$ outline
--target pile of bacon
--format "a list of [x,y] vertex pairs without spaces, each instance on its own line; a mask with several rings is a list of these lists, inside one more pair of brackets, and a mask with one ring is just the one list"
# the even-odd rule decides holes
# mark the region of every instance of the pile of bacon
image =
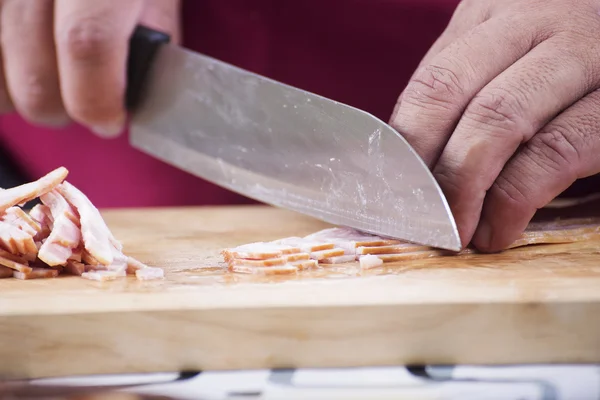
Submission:
[[[274,275],[296,273],[303,270],[316,268],[320,265],[329,265],[349,263],[358,261],[362,269],[373,269],[387,263],[453,255],[474,253],[474,250],[468,248],[458,253],[453,253],[403,241],[384,238],[364,233],[348,228],[329,228],[304,237],[293,237],[267,242],[250,243],[233,248],[223,250],[222,254],[230,271],[240,273]],[[539,223],[532,223],[522,235],[508,248],[513,248],[536,244],[567,243],[600,237],[600,222],[596,219],[573,219]]]
[[[35,279],[56,277],[62,273],[80,276],[87,279],[102,281],[112,280],[134,274],[139,280],[161,279],[164,273],[162,269],[147,266],[131,257],[124,255],[122,245],[112,234],[98,210],[82,192],[65,180],[68,174],[67,168],[60,167],[36,181],[12,188],[0,191],[0,278]],[[22,207],[27,203],[38,198],[42,201],[27,213]]]

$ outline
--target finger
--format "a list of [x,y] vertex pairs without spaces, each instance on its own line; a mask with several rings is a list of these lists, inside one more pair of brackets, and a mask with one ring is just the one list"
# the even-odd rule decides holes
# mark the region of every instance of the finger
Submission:
[[180,16],[181,8],[181,0],[146,0],[146,6],[145,6],[140,19],[141,24],[146,26],[171,35],[171,42],[177,44],[181,42]]
[[477,226],[486,192],[492,185],[509,159],[519,147],[562,111],[590,92],[597,84],[598,77],[593,77],[592,70],[583,61],[582,51],[572,50],[561,44],[562,39],[552,38],[541,44],[502,73],[481,91],[468,106],[434,169],[434,173],[447,198],[457,222],[463,243],[468,244]]
[[596,90],[572,106],[537,133],[507,165],[488,193],[483,208],[482,218],[473,239],[473,244],[483,251],[498,251],[505,248],[518,238],[538,209],[542,208],[579,178],[588,177],[600,172],[600,117],[600,91]]
[[[4,72],[4,58],[3,51],[0,45],[0,115],[9,113],[14,111],[14,106],[8,92],[7,85]],[[0,0],[0,12],[1,12],[3,0]],[[0,43],[2,33],[0,28]]]
[[138,21],[144,5],[144,0],[105,0],[99,1],[55,0],[55,35],[62,96],[66,110],[73,120],[89,127],[99,135],[107,137],[116,136],[123,130],[126,118],[124,106],[124,95],[126,84],[126,68],[129,40]]
[[19,0],[4,0],[2,8],[0,23],[2,27],[2,46],[5,56],[4,65],[8,91],[16,109],[22,117],[32,123],[53,126],[65,126],[69,121],[62,103],[53,35],[53,0],[37,0],[33,2],[26,2]]
[[0,115],[6,114],[14,111],[14,106],[8,92],[7,85],[4,72],[4,56],[0,57]]
[[415,73],[422,67],[429,64],[435,56],[445,49],[458,38],[466,34],[471,30],[489,19],[489,9],[486,3],[479,0],[473,1],[462,1],[455,10],[445,30],[430,48],[421,61]]
[[[462,1],[458,6],[452,16],[445,30],[429,49],[422,59],[409,80],[412,81],[422,68],[430,63],[432,59],[445,49],[458,38],[464,35],[469,31],[485,21],[489,18],[488,8],[478,7],[484,3],[478,1],[474,2]],[[401,103],[404,95],[404,91],[402,91],[393,110],[390,122],[393,123]]]
[[510,21],[497,18],[489,20],[470,31],[432,59],[431,63],[420,69],[404,91],[401,103],[397,108],[391,123],[411,144],[430,167],[435,163],[470,100],[490,81],[524,55],[541,40],[528,25],[515,19]]

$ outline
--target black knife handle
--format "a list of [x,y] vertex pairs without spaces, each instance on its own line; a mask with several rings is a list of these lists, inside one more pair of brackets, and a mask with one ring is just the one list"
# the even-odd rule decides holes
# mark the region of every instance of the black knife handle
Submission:
[[151,68],[152,63],[161,45],[169,43],[172,38],[167,34],[138,24],[130,39],[129,50],[127,65],[127,85],[125,99],[125,106],[128,111],[134,110],[138,104],[143,94],[145,81],[148,74]]

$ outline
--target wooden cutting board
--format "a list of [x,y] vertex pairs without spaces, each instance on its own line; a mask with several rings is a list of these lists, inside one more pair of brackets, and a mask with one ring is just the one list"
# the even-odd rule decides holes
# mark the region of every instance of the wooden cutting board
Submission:
[[104,212],[107,222],[124,245],[126,252],[149,264],[166,268],[165,281],[141,282],[132,278],[103,284],[74,277],[30,281],[0,280],[0,375],[18,378],[81,374],[230,369],[367,366],[402,364],[427,364],[576,363],[600,362],[600,241],[515,249],[499,255],[475,255],[403,262],[365,273],[354,265],[329,268],[292,277],[266,278],[226,274],[220,263],[219,249],[244,243],[310,233],[328,226],[291,212],[264,207],[117,210]]

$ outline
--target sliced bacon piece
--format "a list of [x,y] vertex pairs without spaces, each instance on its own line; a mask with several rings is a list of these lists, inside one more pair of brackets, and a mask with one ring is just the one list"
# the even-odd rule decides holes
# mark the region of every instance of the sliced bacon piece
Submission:
[[233,259],[228,262],[230,267],[237,266],[262,267],[270,267],[286,265],[288,261],[282,257],[274,258],[261,260],[241,259]]
[[114,271],[100,270],[98,271],[88,272],[84,272],[81,277],[89,280],[102,281],[110,281],[118,279],[126,276],[126,271]]
[[26,262],[20,262],[3,255],[0,255],[0,265],[10,268],[16,271],[26,273],[30,273],[33,269],[27,265]]
[[73,260],[68,260],[64,269],[65,272],[72,275],[81,276],[86,270],[85,266],[83,263]]
[[345,249],[348,254],[355,254],[358,247],[369,247],[393,245],[397,245],[405,243],[399,240],[387,239],[377,236],[363,233],[351,228],[341,228],[332,228],[319,231],[305,237],[305,239],[329,242],[333,243],[337,247]]
[[83,250],[80,243],[80,246],[72,251],[72,254],[69,260],[80,262],[82,261],[82,258]]
[[135,274],[136,271],[142,269],[148,268],[148,266],[136,259],[132,257],[127,257],[127,274]]
[[308,253],[299,253],[295,254],[281,256],[288,262],[303,261],[310,260],[310,254]]
[[343,255],[341,256],[326,258],[319,260],[320,263],[325,264],[340,264],[352,262],[356,261],[356,256],[354,255]]
[[311,258],[317,260],[321,261],[321,260],[329,258],[342,256],[345,255],[345,250],[340,248],[335,248],[333,249],[314,252],[310,253]]
[[336,246],[332,243],[310,240],[304,238],[296,237],[289,237],[272,242],[272,243],[285,245],[292,246],[298,248],[302,252],[308,253],[325,250],[333,249]]
[[383,238],[378,236],[364,233],[351,228],[346,228],[338,227],[336,228],[330,228],[319,231],[305,237],[305,239],[322,240],[341,240],[358,242],[369,243],[376,243],[372,245],[390,245],[403,243],[399,240]]
[[360,265],[361,269],[371,269],[376,268],[384,264],[384,261],[380,258],[374,255],[367,255],[360,257]]
[[285,254],[294,254],[302,252],[299,248],[287,245],[274,243],[259,242],[255,243],[252,243],[240,246],[230,249],[226,249],[221,252],[227,262],[233,259],[250,259],[257,260],[275,258],[283,256]]
[[110,265],[113,261],[113,255],[112,246],[122,251],[122,245],[114,237],[106,224],[99,211],[85,195],[78,189],[66,181],[58,186],[57,190],[69,203],[75,207],[79,214],[81,227],[81,231],[85,248],[89,253],[103,265]]
[[25,232],[30,235],[34,237],[41,231],[41,227],[39,223],[34,220],[30,215],[23,211],[20,207],[14,206],[7,209],[2,219],[3,221],[13,225],[17,227]]
[[[109,265],[104,265],[100,263],[96,262],[92,262],[85,265],[85,272],[96,271],[104,271],[123,272],[127,273],[128,267],[128,259],[117,250],[113,248],[115,254],[113,258],[113,263]],[[89,261],[96,260],[90,256],[86,256],[85,259]]]
[[39,224],[40,230],[34,237],[35,241],[40,241],[48,237],[53,227],[53,219],[51,213],[50,208],[43,204],[39,204],[30,209],[29,215],[33,220]]
[[139,269],[135,271],[136,279],[139,280],[153,280],[160,279],[164,278],[164,272],[165,271],[160,268],[154,267],[148,267],[140,269]]
[[233,266],[231,271],[235,272],[247,274],[266,275],[281,275],[296,274],[298,271],[298,267],[288,264],[287,265],[274,267],[260,267],[238,266]]
[[22,280],[39,279],[55,278],[59,275],[59,271],[55,269],[39,268],[32,268],[32,272],[26,272],[14,271],[13,274],[14,278]]
[[4,248],[13,254],[37,253],[37,247],[32,236],[13,225],[3,221],[0,221],[0,242]]
[[0,265],[0,279],[4,279],[13,277],[13,274],[14,270],[10,268],[3,266]]
[[164,272],[161,268],[155,267],[150,267],[146,265],[138,260],[132,257],[127,257],[127,274],[135,274],[138,280],[147,280],[160,279],[164,278]]
[[365,247],[359,247],[355,250],[357,255],[380,254],[393,254],[406,253],[418,251],[422,251],[432,249],[428,246],[425,246],[413,244],[405,243],[406,244],[390,245],[385,246]]
[[36,181],[28,183],[8,189],[0,191],[0,213],[4,213],[8,208],[25,203],[53,190],[68,176],[68,171],[65,167],[60,167],[49,173]]
[[415,260],[434,257],[444,256],[449,254],[448,252],[441,250],[429,250],[427,251],[421,251],[408,253],[390,254],[368,255],[364,255],[359,257],[359,261],[365,257],[373,256],[379,258],[385,263],[402,261]]
[[50,266],[64,265],[71,257],[74,249],[78,248],[80,244],[82,236],[78,225],[79,221],[75,212],[71,206],[62,195],[54,191],[45,194],[40,198],[43,203],[50,208],[54,221],[52,230],[50,234],[39,249],[38,256],[40,259]]
[[312,269],[316,269],[318,266],[318,261],[316,260],[301,260],[303,261],[298,261],[292,262],[289,264],[295,267],[300,271]]
[[93,257],[87,250],[82,250],[81,255],[82,260],[85,264],[92,265],[98,265],[101,263]]

